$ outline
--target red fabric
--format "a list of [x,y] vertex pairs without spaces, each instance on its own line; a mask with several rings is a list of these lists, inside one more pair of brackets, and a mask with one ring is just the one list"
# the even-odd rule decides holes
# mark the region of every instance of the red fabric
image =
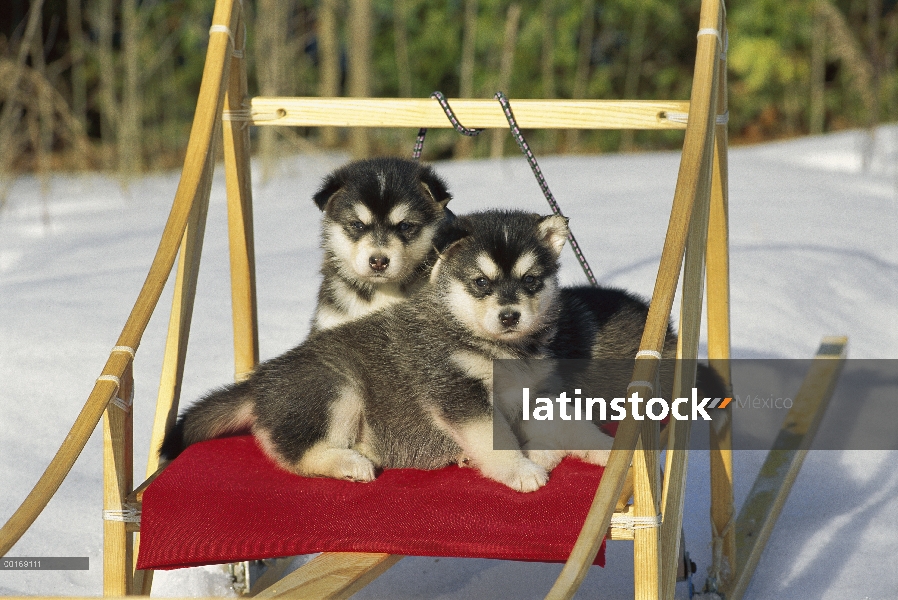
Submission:
[[[475,469],[454,466],[435,471],[404,469],[386,470],[371,483],[356,483],[332,479],[299,477],[279,469],[262,452],[251,435],[210,440],[190,447],[159,476],[144,493],[138,568],[165,569],[330,551],[383,552],[407,555],[475,557],[551,562],[566,561],[587,513],[604,469],[567,458],[552,472],[549,483],[537,492],[522,494],[481,476]],[[604,566],[604,543],[594,563]]]

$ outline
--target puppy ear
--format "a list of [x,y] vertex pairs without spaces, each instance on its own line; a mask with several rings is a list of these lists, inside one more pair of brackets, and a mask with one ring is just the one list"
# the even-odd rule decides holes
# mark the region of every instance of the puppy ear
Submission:
[[558,215],[545,216],[541,218],[538,227],[538,233],[540,240],[548,246],[554,253],[557,258],[560,254],[569,235],[568,218]]
[[444,209],[452,197],[445,183],[430,167],[423,167],[419,174],[419,180],[426,194],[431,198]]
[[460,247],[463,240],[471,234],[454,221],[448,224],[444,224],[437,233],[434,238],[433,244],[437,252],[437,257],[435,261],[428,280],[432,284],[438,281],[439,273],[444,262],[450,259]]
[[444,221],[438,229],[434,236],[433,243],[434,247],[440,255],[444,255],[461,240],[471,234],[447,208],[445,212],[452,216]]
[[325,178],[320,189],[313,195],[313,200],[318,208],[322,211],[324,210],[328,202],[343,186],[344,181],[335,174],[331,174]]

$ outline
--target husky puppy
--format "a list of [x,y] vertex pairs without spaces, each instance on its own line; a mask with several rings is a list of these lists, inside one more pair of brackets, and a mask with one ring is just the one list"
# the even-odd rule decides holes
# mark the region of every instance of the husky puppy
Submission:
[[[493,211],[457,218],[428,281],[410,300],[336,327],[315,332],[304,343],[281,356],[260,364],[247,380],[216,390],[186,410],[164,439],[159,455],[172,460],[187,445],[236,431],[250,429],[266,453],[283,468],[300,475],[371,481],[377,468],[436,468],[461,461],[480,470],[485,476],[522,492],[534,491],[546,483],[547,473],[560,459],[552,453],[494,450],[494,420],[497,447],[520,448],[502,412],[493,410],[492,359],[544,357],[545,344],[554,336],[557,316],[557,260],[569,232],[564,217]],[[604,465],[611,442],[605,442],[605,450],[579,454],[587,460]],[[595,437],[611,440],[590,422]]]
[[435,259],[434,237],[440,224],[453,215],[445,208],[451,197],[445,183],[431,168],[416,161],[397,158],[374,158],[350,163],[327,176],[312,199],[323,213],[322,230],[322,245],[324,256],[321,272],[323,276],[312,326],[313,331],[331,328],[407,298],[426,280]]

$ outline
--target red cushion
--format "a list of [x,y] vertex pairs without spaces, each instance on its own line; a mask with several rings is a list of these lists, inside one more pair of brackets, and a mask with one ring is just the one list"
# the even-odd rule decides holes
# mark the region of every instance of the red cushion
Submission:
[[[379,552],[410,555],[492,558],[551,562],[566,561],[587,513],[604,469],[567,458],[552,472],[549,484],[534,493],[522,494],[481,476],[475,469],[452,466],[435,471],[407,469],[386,470],[371,483],[356,483],[332,479],[299,477],[277,468],[262,452],[251,435],[210,440],[190,447],[161,474],[144,493],[138,568],[165,569],[330,551]],[[604,567],[604,544],[594,563]]]

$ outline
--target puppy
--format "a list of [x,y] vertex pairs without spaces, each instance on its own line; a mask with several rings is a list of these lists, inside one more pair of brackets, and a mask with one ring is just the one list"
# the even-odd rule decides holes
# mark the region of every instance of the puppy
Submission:
[[415,161],[397,158],[378,158],[353,162],[327,176],[312,199],[323,213],[321,242],[324,256],[321,272],[323,277],[312,325],[312,331],[327,329],[361,317],[409,297],[425,282],[435,259],[434,238],[441,223],[453,216],[445,207],[451,198],[445,182],[430,167]]
[[[521,451],[505,415],[493,409],[492,360],[503,358],[527,359],[544,357],[546,345],[554,336],[558,312],[558,258],[568,234],[564,217],[492,211],[457,218],[447,234],[447,245],[434,264],[428,283],[408,301],[314,334],[300,346],[259,365],[247,380],[219,389],[186,410],[165,437],[159,455],[171,461],[185,446],[236,431],[250,429],[266,453],[282,468],[300,475],[371,481],[379,468],[436,468],[462,461],[488,477],[523,493],[544,486],[558,454],[533,453],[534,462]],[[602,465],[607,459],[607,450],[581,456]],[[589,422],[593,436],[610,449],[610,439]],[[494,445],[512,450],[493,451]]]

